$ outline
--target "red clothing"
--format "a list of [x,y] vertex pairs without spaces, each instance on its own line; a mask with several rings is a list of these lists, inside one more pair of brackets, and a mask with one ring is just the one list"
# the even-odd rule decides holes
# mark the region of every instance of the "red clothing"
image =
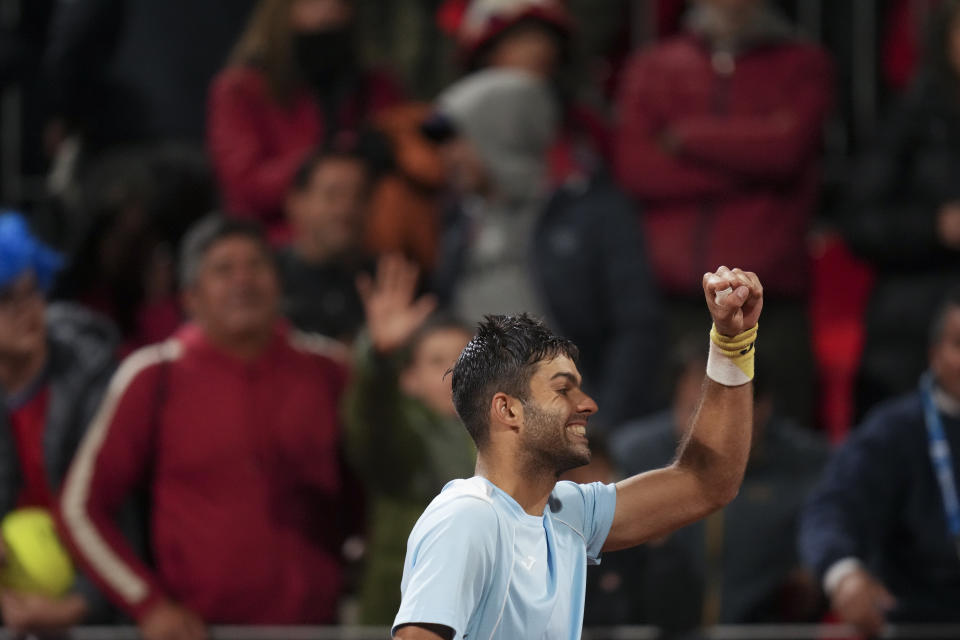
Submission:
[[914,77],[921,54],[922,42],[918,38],[924,33],[923,22],[929,12],[939,4],[939,0],[895,0],[886,11],[884,36],[882,46],[882,64],[883,74],[888,86],[898,92],[907,88]]
[[609,124],[601,115],[585,105],[573,104],[566,109],[562,125],[554,142],[548,152],[549,173],[552,185],[561,186],[574,174],[590,174],[597,163],[608,167],[612,159],[612,135]]
[[[289,106],[280,105],[271,95],[265,77],[256,68],[234,66],[224,70],[213,80],[208,103],[208,147],[228,212],[257,218],[269,225],[272,235],[281,235],[285,226],[282,216],[284,200],[292,179],[305,157],[324,142],[328,127],[317,99],[307,88],[297,93]],[[369,73],[362,78],[363,89],[342,102],[338,126],[341,130],[354,131],[366,124],[370,117],[399,102],[401,97],[399,87],[383,73]]]
[[[615,140],[617,173],[623,185],[641,201],[650,257],[660,284],[669,294],[700,295],[702,274],[721,265],[740,266],[760,273],[768,293],[799,297],[807,291],[809,272],[805,233],[818,196],[821,131],[832,97],[832,69],[827,55],[815,45],[794,41],[753,49],[737,57],[731,74],[723,75],[713,68],[709,51],[697,38],[685,34],[636,55],[626,70],[618,102],[620,125]],[[677,154],[666,153],[659,140],[668,131],[680,141]]]
[[53,504],[52,494],[47,476],[44,452],[44,437],[49,397],[49,387],[44,387],[33,395],[24,405],[11,412],[9,418],[15,444],[23,482],[17,500],[17,507],[35,507],[50,508]]
[[[246,624],[314,624],[334,622],[341,585],[339,513],[343,485],[339,460],[338,403],[346,379],[342,366],[319,352],[317,340],[279,329],[267,352],[253,362],[240,362],[211,345],[199,328],[189,324],[167,342],[137,351],[122,364],[66,478],[60,498],[61,523],[74,555],[109,596],[132,615],[140,618],[160,597],[172,598],[200,614],[209,623]],[[155,570],[138,558],[122,536],[115,517],[124,500],[140,487],[150,487],[150,537]]]

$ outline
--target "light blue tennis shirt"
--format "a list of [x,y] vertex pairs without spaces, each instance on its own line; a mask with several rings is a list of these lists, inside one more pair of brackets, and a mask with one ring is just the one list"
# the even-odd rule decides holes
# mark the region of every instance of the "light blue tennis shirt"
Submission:
[[392,630],[406,623],[440,624],[454,629],[456,639],[477,640],[503,639],[576,640],[581,637],[587,563],[598,564],[600,552],[613,521],[617,493],[614,484],[557,482],[542,516],[528,515],[514,499],[484,478],[477,476],[469,479],[450,481],[425,510],[409,535],[401,589],[403,599]]

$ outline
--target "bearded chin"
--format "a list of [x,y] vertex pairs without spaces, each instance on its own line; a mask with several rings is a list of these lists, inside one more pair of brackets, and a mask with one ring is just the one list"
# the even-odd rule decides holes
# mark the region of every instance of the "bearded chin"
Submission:
[[587,448],[581,451],[571,450],[566,451],[566,455],[557,456],[554,462],[554,469],[557,476],[558,476],[572,469],[589,464],[591,460],[591,451]]
[[522,464],[525,474],[530,477],[546,475],[550,475],[558,477],[565,472],[575,468],[589,464],[591,457],[589,450],[574,450],[568,446],[563,449],[546,449],[524,447],[519,454],[522,459]]
[[525,406],[526,427],[524,441],[519,455],[524,456],[523,466],[530,475],[549,473],[557,476],[572,469],[589,464],[592,456],[587,446],[578,446],[570,442],[566,436],[566,417],[555,416],[538,408]]

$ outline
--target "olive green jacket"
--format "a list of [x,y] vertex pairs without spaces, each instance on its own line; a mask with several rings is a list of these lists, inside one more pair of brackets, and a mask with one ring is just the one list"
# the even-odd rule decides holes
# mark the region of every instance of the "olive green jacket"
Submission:
[[404,394],[399,387],[399,358],[384,358],[375,353],[365,333],[357,339],[353,380],[345,399],[346,444],[348,458],[355,472],[365,485],[368,499],[368,531],[366,561],[360,590],[361,624],[390,625],[400,605],[400,585],[408,535],[422,512],[449,480],[473,476],[475,464],[475,448],[466,430],[456,417],[439,414],[420,401]]

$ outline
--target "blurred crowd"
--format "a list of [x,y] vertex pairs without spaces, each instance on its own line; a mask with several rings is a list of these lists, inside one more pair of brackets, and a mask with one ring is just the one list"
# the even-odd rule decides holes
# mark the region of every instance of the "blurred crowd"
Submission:
[[[44,198],[29,202],[0,191],[0,451],[0,517],[34,507],[46,512],[77,568],[75,579],[53,591],[0,585],[0,615],[7,628],[30,631],[133,621],[148,640],[202,640],[207,624],[390,624],[397,609],[407,534],[427,503],[451,479],[473,475],[474,449],[454,410],[446,374],[485,314],[530,312],[579,345],[584,386],[601,408],[588,430],[595,459],[570,479],[607,482],[669,464],[694,412],[705,365],[709,317],[702,298],[701,275],[722,265],[753,270],[764,282],[766,300],[759,335],[753,452],[742,490],[730,507],[663,540],[609,555],[588,574],[586,625],[652,624],[679,638],[716,623],[847,621],[873,634],[887,622],[960,621],[960,464],[960,440],[960,1],[881,1],[886,114],[871,138],[853,144],[842,175],[826,179],[831,132],[851,123],[842,85],[849,81],[850,43],[819,43],[796,28],[794,3],[756,0],[658,0],[649,43],[630,47],[631,3],[548,0],[49,0],[31,3],[24,22],[0,41],[0,82],[37,99],[24,118],[25,165],[45,172]],[[15,535],[4,526],[0,562],[17,563]],[[847,3],[821,3],[827,23],[849,20]]]

